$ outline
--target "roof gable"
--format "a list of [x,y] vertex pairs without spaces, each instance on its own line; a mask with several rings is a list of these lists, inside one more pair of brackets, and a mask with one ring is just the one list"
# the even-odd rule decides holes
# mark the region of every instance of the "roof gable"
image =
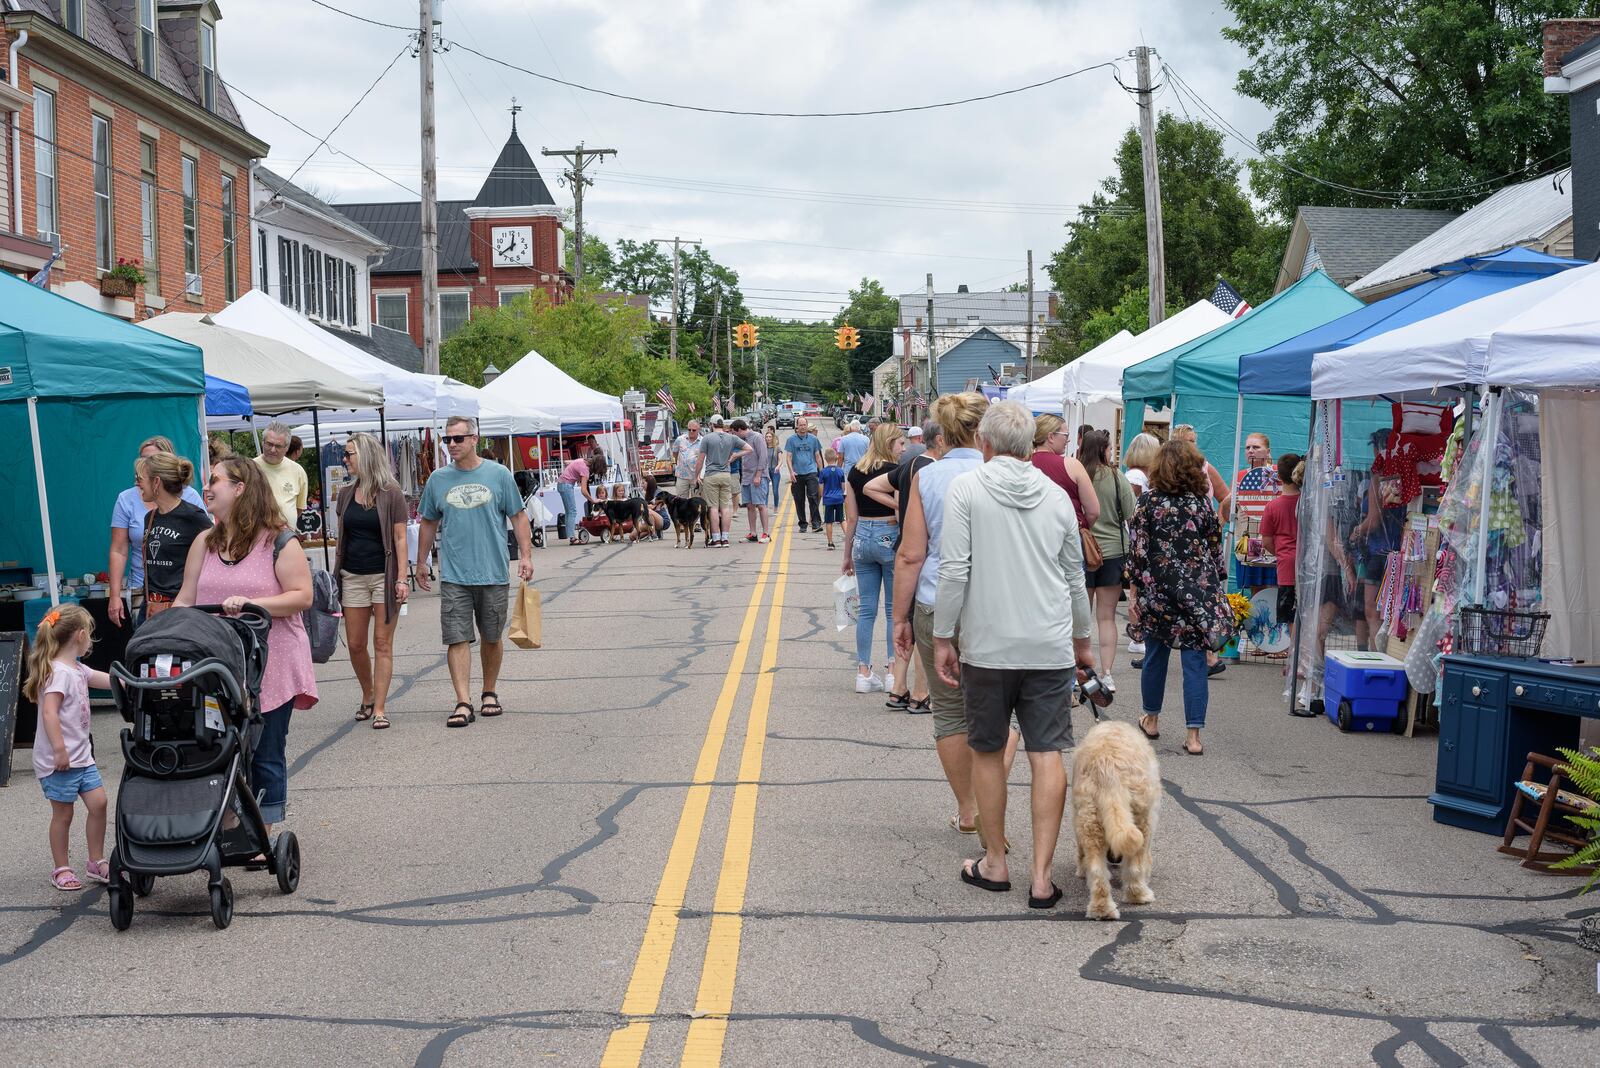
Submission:
[[356,237],[377,246],[384,246],[384,241],[372,232],[341,213],[332,205],[275,173],[263,164],[257,164],[252,171],[259,186],[272,199],[279,199],[296,205],[332,222],[347,230]]
[[[1303,206],[1297,210],[1295,231],[1303,231],[1305,244],[1315,249],[1317,264],[1336,282],[1347,285],[1454,220],[1456,213],[1442,210],[1403,208],[1362,208]],[[1286,254],[1284,270],[1290,276],[1279,283],[1285,284],[1299,278],[1305,253],[1304,248],[1291,264]],[[1297,242],[1291,241],[1291,253]]]
[[477,208],[497,208],[535,206],[552,206],[556,203],[540,174],[530,154],[521,141],[514,126],[483,185],[470,206]]

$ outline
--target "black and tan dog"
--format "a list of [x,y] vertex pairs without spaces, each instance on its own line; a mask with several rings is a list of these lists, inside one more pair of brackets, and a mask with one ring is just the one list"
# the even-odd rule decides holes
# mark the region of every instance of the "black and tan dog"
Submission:
[[709,544],[710,516],[709,505],[703,497],[682,497],[660,490],[655,499],[657,504],[664,504],[672,521],[675,534],[675,546],[694,547],[695,527],[698,522],[704,532],[703,544]]

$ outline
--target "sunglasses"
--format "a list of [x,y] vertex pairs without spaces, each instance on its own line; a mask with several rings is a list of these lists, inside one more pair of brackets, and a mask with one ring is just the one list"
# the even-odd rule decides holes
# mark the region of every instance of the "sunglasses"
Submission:
[[476,435],[466,435],[443,435],[440,440],[447,444],[461,444],[467,441]]

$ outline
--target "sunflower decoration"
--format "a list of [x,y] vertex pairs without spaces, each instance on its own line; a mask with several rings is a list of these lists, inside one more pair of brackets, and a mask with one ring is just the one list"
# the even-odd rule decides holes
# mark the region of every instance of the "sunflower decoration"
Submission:
[[1235,592],[1227,594],[1227,602],[1234,615],[1236,626],[1242,627],[1246,621],[1250,619],[1253,611],[1252,599],[1241,593]]

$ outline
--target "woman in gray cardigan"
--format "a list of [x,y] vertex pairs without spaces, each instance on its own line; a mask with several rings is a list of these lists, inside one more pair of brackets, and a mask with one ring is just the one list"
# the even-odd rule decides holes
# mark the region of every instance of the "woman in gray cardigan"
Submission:
[[[345,444],[344,460],[353,480],[340,491],[336,504],[339,533],[335,568],[341,585],[341,601],[351,662],[364,694],[356,716],[357,721],[371,720],[374,730],[390,726],[384,709],[393,669],[393,639],[401,606],[410,594],[403,565],[407,558],[407,505],[381,444],[368,433],[355,433]],[[372,635],[373,654],[368,651],[369,629]]]

